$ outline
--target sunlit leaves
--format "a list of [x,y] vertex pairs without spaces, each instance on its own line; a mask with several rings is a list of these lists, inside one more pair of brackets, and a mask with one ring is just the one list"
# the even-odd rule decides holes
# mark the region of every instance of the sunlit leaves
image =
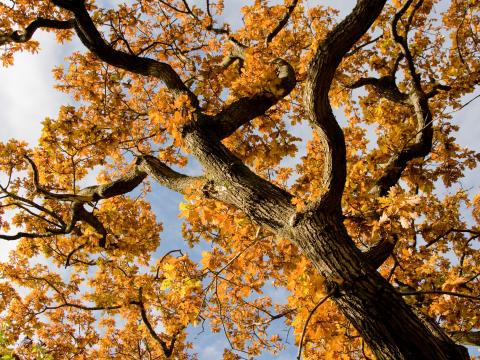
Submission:
[[[184,126],[199,120],[188,96],[169,93],[154,77],[139,76],[104,63],[87,51],[70,54],[64,65],[53,68],[57,88],[72,97],[72,102],[60,108],[57,117],[45,119],[36,149],[14,139],[0,146],[0,163],[2,192],[0,211],[2,232],[26,231],[43,235],[35,239],[23,236],[9,260],[0,266],[0,308],[1,312],[0,347],[3,356],[69,357],[83,359],[164,358],[161,340],[168,344],[175,338],[174,358],[194,357],[190,337],[200,326],[227,337],[224,359],[251,358],[267,351],[277,354],[289,342],[298,344],[308,317],[312,318],[305,331],[304,358],[345,359],[370,355],[351,326],[340,315],[332,301],[327,301],[312,315],[313,308],[326,296],[325,281],[292,243],[260,227],[239,210],[206,197],[202,182],[188,191],[177,212],[184,225],[177,249],[166,253],[159,238],[162,228],[146,198],[148,183],[127,195],[87,202],[84,207],[101,222],[106,232],[106,247],[99,246],[100,233],[91,225],[81,220],[70,233],[50,234],[52,228],[59,229],[58,217],[68,222],[73,215],[70,202],[42,196],[34,185],[33,173],[24,158],[29,154],[38,166],[40,183],[53,193],[76,194],[86,185],[106,183],[129,170],[136,156],[150,153],[169,165],[185,166],[189,159],[183,141]],[[344,134],[347,145],[348,177],[342,205],[348,232],[363,251],[384,239],[397,242],[395,251],[379,270],[400,291],[442,291],[479,294],[480,197],[461,187],[461,180],[480,160],[479,154],[458,145],[456,111],[464,102],[464,95],[473,92],[480,79],[478,4],[474,1],[425,1],[415,14],[409,9],[399,25],[401,33],[409,30],[410,49],[425,93],[446,86],[429,99],[435,136],[429,156],[409,162],[399,183],[380,199],[372,195],[375,183],[393,157],[413,143],[419,131],[414,107],[404,99],[396,102],[375,85],[360,91],[352,91],[348,86],[361,77],[382,76],[407,97],[413,91],[411,74],[389,29],[393,15],[405,2],[394,0],[341,64],[330,92],[331,104],[345,113]],[[323,187],[324,155],[321,139],[314,130],[305,148],[291,127],[304,125],[303,86],[308,65],[321,40],[336,21],[337,11],[300,1],[284,29],[268,44],[264,40],[284,14],[290,2],[274,5],[262,0],[242,7],[243,23],[238,29],[222,22],[223,1],[211,2],[211,10],[193,2],[141,0],[106,10],[91,2],[87,8],[108,44],[119,51],[168,62],[198,98],[203,113],[213,116],[239,98],[262,93],[280,96],[273,62],[279,57],[292,63],[299,84],[289,96],[227,138],[222,143],[257,174],[293,193],[293,203],[301,210],[328,190]],[[438,320],[449,331],[479,329],[478,304],[452,295],[424,294],[407,296],[408,303]],[[1,5],[0,20],[1,34],[24,28],[38,15],[66,20],[72,15],[46,2],[19,0],[9,6]],[[38,45],[34,41],[3,46],[2,63],[11,65],[15,51],[36,51]],[[222,64],[238,42],[245,46],[243,57],[225,68]],[[73,30],[55,31],[59,42],[70,40]],[[294,329],[289,335],[270,326],[275,322]]]

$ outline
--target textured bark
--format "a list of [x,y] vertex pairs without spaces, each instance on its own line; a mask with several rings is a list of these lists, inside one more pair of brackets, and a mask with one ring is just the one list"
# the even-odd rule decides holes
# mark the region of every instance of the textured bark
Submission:
[[450,334],[451,338],[455,341],[462,344],[477,346],[480,346],[480,331],[455,331]]
[[[353,325],[379,359],[468,359],[467,350],[454,344],[438,325],[416,315],[395,290],[375,269],[391,249],[393,244],[383,243],[366,255],[361,253],[348,234],[343,224],[341,202],[346,176],[346,149],[343,133],[332,112],[328,95],[334,75],[342,59],[367,30],[379,15],[386,0],[359,0],[351,14],[331,31],[319,46],[310,66],[305,87],[305,106],[311,123],[319,133],[325,157],[323,184],[325,193],[318,202],[299,215],[291,202],[293,197],[288,192],[258,176],[219,141],[257,116],[262,114],[287,95],[296,84],[291,65],[281,60],[276,61],[279,86],[275,91],[239,100],[214,116],[203,115],[198,107],[198,100],[169,64],[115,50],[106,43],[92,21],[82,0],[53,0],[54,4],[72,12],[75,18],[75,29],[82,43],[102,61],[135,73],[160,79],[174,95],[187,94],[196,110],[194,120],[180,128],[185,146],[204,168],[204,176],[193,178],[177,173],[157,159],[148,156],[140,157],[134,170],[125,177],[108,184],[87,188],[76,194],[52,194],[38,184],[38,176],[34,174],[37,190],[45,196],[62,201],[73,201],[70,226],[60,225],[63,231],[72,229],[76,221],[86,221],[100,233],[106,235],[101,223],[82,207],[85,202],[103,199],[129,192],[150,175],[162,185],[183,193],[200,181],[204,195],[234,206],[242,211],[255,222],[294,242],[311,261],[326,281],[340,310]],[[425,156],[430,151],[432,139],[431,116],[428,106],[428,97],[422,89],[405,38],[400,37],[394,30],[394,37],[401,45],[415,84],[415,91],[409,95],[409,101],[414,109],[420,130],[413,144],[392,158],[377,185],[380,195],[385,194],[398,180],[410,159]],[[395,18],[397,23],[412,1],[408,1]],[[142,312],[143,319],[147,324],[146,312]],[[380,86],[378,82],[368,81],[373,85]],[[171,354],[174,345],[166,350]]]
[[373,267],[361,256],[338,217],[327,214],[319,214],[312,218],[303,220],[292,230],[291,239],[296,242],[332,287],[337,286],[338,290],[333,299],[341,311],[357,330],[379,359],[469,359],[465,348],[456,345],[437,327],[434,332],[431,326],[427,326],[410,308],[388,282],[376,272]]

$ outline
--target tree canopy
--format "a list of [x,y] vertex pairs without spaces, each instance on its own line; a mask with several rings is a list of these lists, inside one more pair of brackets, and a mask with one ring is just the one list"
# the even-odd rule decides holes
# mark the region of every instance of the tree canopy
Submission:
[[[477,166],[480,154],[458,144],[456,111],[471,104],[480,79],[480,2],[473,0],[360,0],[343,20],[333,8],[298,0],[273,1],[257,0],[242,7],[240,27],[222,22],[230,4],[221,0],[133,0],[116,5],[94,0],[14,0],[0,3],[0,55],[4,66],[14,66],[14,54],[20,51],[37,52],[41,44],[35,41],[37,31],[54,32],[60,44],[79,38],[84,50],[70,54],[64,64],[52,64],[57,89],[70,95],[71,101],[60,108],[56,118],[41,119],[43,127],[37,146],[13,139],[0,145],[0,239],[18,242],[7,261],[0,264],[0,350],[3,359],[194,359],[206,331],[227,338],[224,359],[253,359],[267,352],[280,355],[287,339],[298,347],[298,359],[468,359],[464,345],[480,345],[480,196],[460,185],[466,171]],[[183,195],[178,214],[183,221],[182,236],[174,250],[162,247],[162,228],[170,226],[151,209],[153,182]],[[193,176],[181,170],[195,161],[202,170]],[[83,187],[85,176],[98,173],[96,185]],[[306,140],[294,135],[299,126],[310,129]],[[332,107],[345,114],[346,121],[340,126]],[[285,299],[275,296],[275,289],[284,289]],[[162,207],[177,206],[163,201]]]

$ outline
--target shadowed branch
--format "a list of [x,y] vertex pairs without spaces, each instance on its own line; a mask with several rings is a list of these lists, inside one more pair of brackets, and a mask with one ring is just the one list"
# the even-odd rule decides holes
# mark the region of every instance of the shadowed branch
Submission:
[[10,33],[0,34],[0,45],[4,45],[11,42],[20,43],[24,43],[30,40],[33,36],[36,31],[41,28],[58,29],[72,29],[74,26],[74,20],[60,20],[43,18],[39,17],[33,21],[26,27],[24,31],[17,30]]

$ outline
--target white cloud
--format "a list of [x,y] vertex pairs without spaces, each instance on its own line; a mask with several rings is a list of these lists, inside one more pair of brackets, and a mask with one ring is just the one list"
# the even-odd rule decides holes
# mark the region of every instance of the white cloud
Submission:
[[11,138],[25,140],[32,145],[36,144],[41,131],[41,123],[45,117],[55,117],[61,104],[68,102],[68,96],[53,89],[54,81],[51,71],[53,66],[61,64],[66,54],[71,52],[77,44],[60,45],[55,42],[54,34],[40,31],[35,34],[35,39],[40,42],[41,49],[38,54],[22,53],[16,53],[14,65],[7,68],[0,68],[0,81],[3,85],[0,89],[0,121],[3,128],[0,134],[0,141],[5,141]]

